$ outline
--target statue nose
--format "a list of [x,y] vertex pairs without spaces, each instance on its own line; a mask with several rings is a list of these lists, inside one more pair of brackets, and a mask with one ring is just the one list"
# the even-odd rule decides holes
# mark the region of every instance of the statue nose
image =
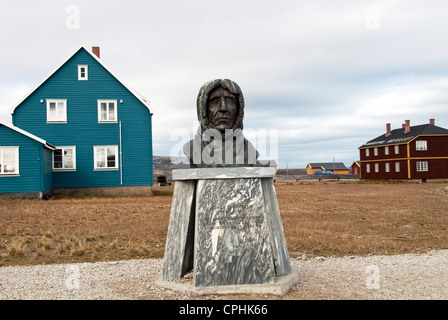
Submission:
[[221,101],[220,107],[219,111],[227,111],[227,107],[226,104],[225,99],[222,98]]

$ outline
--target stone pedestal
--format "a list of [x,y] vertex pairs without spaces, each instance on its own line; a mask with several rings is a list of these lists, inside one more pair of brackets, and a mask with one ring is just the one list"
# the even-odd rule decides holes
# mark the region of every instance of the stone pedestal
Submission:
[[236,168],[209,168],[174,170],[172,175],[175,182],[174,192],[161,278],[164,281],[178,279],[193,269],[193,283],[195,287],[206,287],[255,284],[274,284],[276,276],[292,273],[273,181],[275,173],[274,168],[264,167],[238,167]]

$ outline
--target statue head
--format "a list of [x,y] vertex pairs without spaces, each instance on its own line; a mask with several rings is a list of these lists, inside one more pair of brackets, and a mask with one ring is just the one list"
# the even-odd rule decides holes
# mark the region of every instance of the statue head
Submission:
[[184,153],[189,160],[190,166],[195,167],[219,167],[252,166],[254,165],[259,154],[250,142],[243,137],[244,100],[242,92],[239,86],[233,81],[226,79],[216,79],[208,82],[203,85],[200,90],[197,99],[197,114],[200,125],[200,129],[194,139],[185,144],[183,148]]
[[233,81],[226,79],[217,79],[205,83],[200,89],[197,100],[197,113],[198,119],[201,125],[202,132],[208,129],[216,129],[224,133],[225,129],[230,129],[234,130],[243,128],[244,109],[244,98],[240,87]]

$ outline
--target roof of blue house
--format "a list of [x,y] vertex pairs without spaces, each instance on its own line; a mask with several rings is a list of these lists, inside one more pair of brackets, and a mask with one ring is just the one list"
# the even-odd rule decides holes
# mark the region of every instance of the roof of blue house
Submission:
[[0,126],[4,126],[21,134],[38,142],[42,144],[43,144],[43,146],[51,150],[55,150],[55,146],[54,146],[43,139],[40,138],[28,132],[10,124],[5,124],[7,123],[0,122]]
[[123,82],[115,75],[110,70],[96,55],[92,53],[83,46],[80,46],[74,53],[65,60],[53,71],[36,86],[27,94],[20,100],[9,110],[10,114],[14,114],[15,109],[34,92],[52,76],[67,62],[74,56],[82,49],[83,49],[87,52],[103,67],[112,75],[127,89],[150,110],[150,101],[146,98],[130,87]]

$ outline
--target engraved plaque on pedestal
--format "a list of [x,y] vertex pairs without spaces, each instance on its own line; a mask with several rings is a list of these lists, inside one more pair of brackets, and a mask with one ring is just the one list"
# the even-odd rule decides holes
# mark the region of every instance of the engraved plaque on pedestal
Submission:
[[217,179],[213,180],[199,180],[197,184],[195,244],[194,267],[194,286],[209,286],[270,283],[274,282],[275,274],[272,251],[269,235],[261,181],[260,179]]

